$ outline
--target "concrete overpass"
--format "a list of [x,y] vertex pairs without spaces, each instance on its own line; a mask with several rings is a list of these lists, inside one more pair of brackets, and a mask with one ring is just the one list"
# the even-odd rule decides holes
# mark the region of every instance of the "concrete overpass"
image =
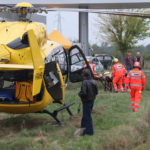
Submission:
[[[36,6],[42,6],[50,8],[77,8],[94,9],[111,9],[136,8],[150,8],[150,0],[104,0],[106,1],[102,0],[6,0],[0,0],[0,5],[13,5],[23,1],[26,2],[28,2]],[[90,51],[88,47],[88,13],[84,12],[80,12],[79,15],[79,40],[81,43],[83,50],[86,55],[90,55],[91,52]]]

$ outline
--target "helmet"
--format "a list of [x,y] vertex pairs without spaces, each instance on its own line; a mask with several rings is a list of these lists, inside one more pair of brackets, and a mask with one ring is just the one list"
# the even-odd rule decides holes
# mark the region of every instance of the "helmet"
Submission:
[[114,58],[113,61],[114,62],[118,62],[119,61],[118,58]]
[[140,68],[140,63],[138,62],[134,62],[134,67],[136,68]]

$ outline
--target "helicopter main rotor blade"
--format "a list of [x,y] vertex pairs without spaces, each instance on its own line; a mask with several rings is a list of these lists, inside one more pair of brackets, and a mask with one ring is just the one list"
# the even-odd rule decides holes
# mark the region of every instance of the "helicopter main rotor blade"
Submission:
[[78,8],[80,9],[73,8],[75,9],[71,8],[49,8],[51,9],[47,9],[47,11],[60,11],[75,12],[80,12],[95,13],[103,14],[112,15],[126,16],[137,17],[146,18],[150,18],[150,13],[137,12],[133,12],[119,11],[106,10],[92,9],[84,9],[80,8],[82,9]]
[[[6,12],[0,12],[0,18],[4,20],[6,19],[8,21],[19,21],[19,17],[18,14],[14,13],[11,13],[11,16],[10,13]],[[30,18],[28,19],[34,22],[40,22],[46,24],[46,16],[45,15],[33,14],[30,16],[28,13],[27,18]]]

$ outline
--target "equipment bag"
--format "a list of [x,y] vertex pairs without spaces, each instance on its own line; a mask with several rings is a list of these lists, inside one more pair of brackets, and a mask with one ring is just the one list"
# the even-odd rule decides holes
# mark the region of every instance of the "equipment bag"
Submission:
[[34,101],[34,99],[32,95],[32,82],[16,82],[16,89],[15,98],[19,100],[21,102],[29,102],[29,103]]

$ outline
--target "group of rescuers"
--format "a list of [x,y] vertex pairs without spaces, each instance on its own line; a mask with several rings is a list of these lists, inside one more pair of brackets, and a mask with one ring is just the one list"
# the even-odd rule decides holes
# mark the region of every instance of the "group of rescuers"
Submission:
[[[142,70],[141,71],[141,66],[140,62],[136,61],[134,62],[133,69],[127,72],[123,64],[121,64],[117,58],[114,58],[113,60],[112,73],[112,80],[114,88],[114,91],[117,93],[124,92],[124,90],[127,92],[131,91],[130,92],[131,98],[131,105],[133,112],[138,112],[141,98],[141,94],[145,87],[146,82],[146,78]],[[95,99],[97,94],[98,94],[98,89],[96,81],[93,78],[91,74],[91,72],[92,71],[93,74],[95,74],[94,67],[95,67],[93,63],[92,65],[92,61],[88,61],[91,68],[91,70],[87,69],[84,69],[82,73],[83,80],[82,82],[81,89],[78,95],[81,99],[83,108],[83,114],[81,122],[81,128],[74,134],[82,136],[87,135],[93,135],[94,133],[93,128],[92,119],[91,115],[94,102]],[[123,81],[124,83],[124,89],[123,87]]]

